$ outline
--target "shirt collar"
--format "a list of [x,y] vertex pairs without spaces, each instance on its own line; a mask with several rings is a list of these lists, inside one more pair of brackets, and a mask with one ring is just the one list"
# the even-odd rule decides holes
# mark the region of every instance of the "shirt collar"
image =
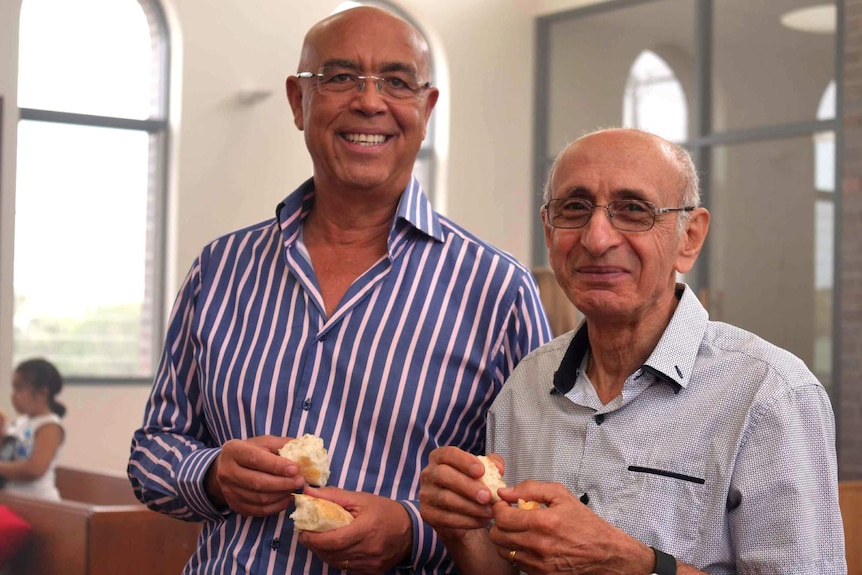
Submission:
[[[442,227],[438,216],[416,178],[412,176],[408,185],[402,193],[390,231],[389,242],[390,255],[402,244],[408,230],[414,230],[438,241],[443,241]],[[309,178],[276,207],[276,218],[282,230],[285,246],[293,244],[299,236],[302,223],[313,207],[315,192],[313,178]]]
[[[669,323],[656,346],[641,369],[655,376],[657,381],[663,381],[671,385],[676,393],[689,384],[700,343],[704,335],[708,319],[708,313],[688,286],[681,283],[676,286],[676,296],[679,302]],[[554,375],[552,392],[566,394],[574,387],[584,356],[589,349],[588,327],[585,320],[577,330],[563,357],[559,368]]]

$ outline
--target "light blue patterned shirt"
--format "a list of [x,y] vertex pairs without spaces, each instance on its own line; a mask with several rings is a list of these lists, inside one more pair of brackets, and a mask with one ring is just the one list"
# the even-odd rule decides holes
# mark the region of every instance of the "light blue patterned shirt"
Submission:
[[665,332],[645,364],[626,380],[621,396],[603,406],[585,372],[588,344],[586,324],[544,346],[521,361],[489,411],[487,447],[506,459],[506,484],[513,485],[527,479],[562,483],[604,519],[634,537],[710,574],[844,575],[846,571],[842,520],[838,503],[834,418],[827,392],[800,359],[739,328],[709,320],[707,313],[689,287],[678,286],[679,304]]
[[163,355],[141,429],[135,433],[128,471],[136,494],[148,507],[183,519],[204,522],[199,546],[185,573],[337,573],[298,543],[288,511],[272,516],[251,518],[217,511],[204,493],[203,478],[224,441],[268,434],[297,438],[307,432],[322,437],[333,463],[329,485],[381,495],[400,501],[412,517],[414,538],[410,572],[443,573],[453,569],[432,529],[421,521],[418,511],[419,476],[432,448],[452,444],[475,453],[483,452],[486,410],[519,360],[551,337],[533,276],[523,265],[434,212],[415,179],[403,194],[389,234],[388,253],[353,283],[331,317],[326,317],[320,289],[301,242],[301,223],[314,203],[313,183],[309,179],[278,207],[276,218],[220,238],[205,247],[186,278],[172,312]]

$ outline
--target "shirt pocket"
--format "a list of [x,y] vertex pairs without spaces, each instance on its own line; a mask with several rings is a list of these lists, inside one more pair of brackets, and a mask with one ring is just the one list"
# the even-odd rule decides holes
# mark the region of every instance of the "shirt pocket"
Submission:
[[623,502],[616,523],[618,527],[645,543],[677,553],[696,549],[702,527],[705,523],[703,515],[709,482],[705,475],[704,462],[689,458],[672,459],[653,454],[651,456],[628,462],[623,471],[626,475],[623,484]]

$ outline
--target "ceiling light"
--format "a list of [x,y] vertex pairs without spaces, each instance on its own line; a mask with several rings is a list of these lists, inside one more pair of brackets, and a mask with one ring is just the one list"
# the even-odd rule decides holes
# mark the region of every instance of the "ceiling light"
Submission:
[[832,3],[826,3],[812,6],[791,11],[786,13],[781,16],[781,23],[785,26],[792,29],[806,32],[817,33],[834,33],[836,28],[836,6]]

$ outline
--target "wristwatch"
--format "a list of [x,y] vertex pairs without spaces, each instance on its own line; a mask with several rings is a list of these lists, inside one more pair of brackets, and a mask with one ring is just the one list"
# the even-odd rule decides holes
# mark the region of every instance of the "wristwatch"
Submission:
[[677,563],[675,558],[671,555],[663,552],[651,546],[655,556],[655,566],[653,571],[653,575],[677,575]]

